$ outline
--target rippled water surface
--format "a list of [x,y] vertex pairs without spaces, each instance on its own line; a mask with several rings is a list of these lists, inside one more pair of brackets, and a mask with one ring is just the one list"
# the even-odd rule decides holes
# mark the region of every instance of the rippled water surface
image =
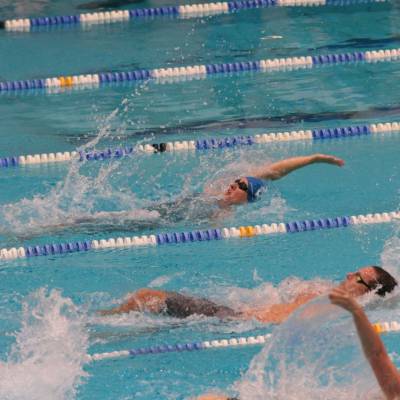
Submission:
[[[143,287],[177,291],[207,298],[240,310],[290,300],[300,291],[318,287],[329,288],[360,265],[380,264],[399,278],[400,239],[397,222],[362,227],[156,247],[141,247],[0,262],[0,399],[187,399],[211,390],[240,395],[240,399],[352,399],[379,398],[379,391],[363,357],[349,316],[333,308],[304,322],[300,311],[279,327],[253,321],[226,321],[196,316],[184,320],[138,313],[109,317],[99,316],[95,310],[116,306],[128,293]],[[400,182],[398,133],[326,141],[281,143],[207,152],[144,154],[112,161],[28,166],[0,170],[0,248],[229,226],[236,226],[392,211],[398,209]],[[0,156],[92,149],[150,143],[393,121],[400,121],[399,61],[385,63],[337,65],[304,70],[228,75],[171,83],[143,82],[139,84],[110,85],[94,89],[0,93]],[[75,26],[24,33],[0,31],[0,80],[31,79],[62,75],[239,61],[400,47],[398,2],[341,6],[269,8],[196,19],[165,18],[87,27]],[[344,168],[316,164],[270,184],[262,200],[216,218],[198,198],[206,186],[223,187],[235,177],[248,174],[254,167],[288,157],[313,153],[331,153],[346,160]],[[263,348],[258,346],[141,356],[127,359],[87,362],[87,354],[140,347],[263,334],[268,331],[274,336]],[[153,7],[171,2],[129,1],[70,2],[38,0],[34,1],[0,1],[1,18],[80,13],[85,10],[114,8]],[[399,299],[397,293],[384,301],[367,300],[367,311],[372,321],[399,320]],[[395,362],[400,366],[397,336],[390,333],[383,338]],[[190,195],[193,200],[179,207],[170,204]],[[326,304],[326,296],[314,301]]]

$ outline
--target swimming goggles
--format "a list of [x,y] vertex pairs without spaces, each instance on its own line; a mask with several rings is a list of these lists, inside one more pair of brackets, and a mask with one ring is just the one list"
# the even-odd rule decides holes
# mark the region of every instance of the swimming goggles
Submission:
[[372,287],[367,283],[365,281],[362,277],[360,273],[358,271],[356,274],[356,282],[361,284],[365,286],[369,291],[372,291],[373,289],[373,287]]
[[246,183],[242,181],[240,180],[242,179],[237,179],[233,182],[236,183],[238,185],[239,189],[240,189],[245,192],[247,193],[248,191],[248,187]]

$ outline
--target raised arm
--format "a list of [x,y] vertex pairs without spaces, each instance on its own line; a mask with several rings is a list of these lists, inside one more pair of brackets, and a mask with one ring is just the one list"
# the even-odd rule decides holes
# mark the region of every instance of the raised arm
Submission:
[[311,164],[320,163],[325,163],[334,165],[339,166],[343,166],[344,162],[343,160],[334,156],[321,154],[314,154],[307,156],[302,156],[285,159],[262,167],[256,170],[254,175],[259,178],[263,179],[276,180],[281,178],[291,172]]
[[351,313],[361,342],[364,353],[374,373],[383,392],[388,400],[400,399],[400,374],[388,355],[385,347],[381,339],[369,321],[364,311],[357,303],[354,298],[350,297],[346,291],[342,289],[337,288],[331,291],[330,298],[331,302],[345,309]]

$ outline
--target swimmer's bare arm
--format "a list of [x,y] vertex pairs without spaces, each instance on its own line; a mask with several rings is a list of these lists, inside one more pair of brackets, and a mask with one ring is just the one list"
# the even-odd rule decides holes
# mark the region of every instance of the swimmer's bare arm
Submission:
[[334,156],[322,154],[314,154],[307,156],[302,156],[290,158],[278,161],[272,164],[267,165],[255,170],[254,175],[259,178],[264,179],[275,180],[279,179],[296,170],[309,165],[317,163],[325,163],[334,165],[339,166],[343,166],[344,162],[343,160]]
[[316,297],[317,293],[313,293],[305,293],[298,295],[291,303],[274,304],[261,308],[253,309],[243,312],[244,319],[249,319],[254,318],[258,320],[263,323],[279,324],[285,321],[289,317],[291,313],[304,304]]
[[387,399],[392,400],[400,398],[400,373],[390,359],[383,343],[381,339],[368,319],[364,311],[354,298],[350,297],[347,292],[339,288],[337,288],[331,291],[330,298],[331,302],[343,308],[351,313],[366,357],[374,372],[379,384]]

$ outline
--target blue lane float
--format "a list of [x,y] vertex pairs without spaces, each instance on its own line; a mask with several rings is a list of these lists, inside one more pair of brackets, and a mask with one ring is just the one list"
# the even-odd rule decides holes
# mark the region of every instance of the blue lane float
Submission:
[[[272,338],[272,333],[263,335],[244,337],[233,337],[221,339],[214,339],[214,340],[172,344],[153,345],[148,347],[134,348],[127,350],[121,350],[117,351],[91,354],[87,356],[87,362],[99,361],[108,359],[129,358],[136,358],[137,356],[148,355],[154,355],[166,353],[189,352],[211,349],[241,347],[251,345],[262,345]],[[400,332],[400,323],[397,321],[380,321],[372,324],[378,334]]]
[[286,223],[277,223],[249,226],[232,227],[228,228],[199,230],[183,232],[176,232],[160,233],[156,235],[112,238],[97,240],[89,240],[56,244],[56,243],[15,248],[15,247],[9,249],[5,248],[0,250],[0,259],[6,260],[63,254],[86,252],[93,250],[124,248],[130,247],[175,245],[196,242],[208,242],[218,240],[225,240],[231,238],[249,238],[262,235],[306,232],[350,227],[353,225],[363,225],[370,224],[385,223],[400,219],[400,212],[395,211],[388,213],[381,213],[353,216],[344,216],[332,218],[324,218],[294,221]]
[[188,141],[181,141],[157,143],[113,148],[97,151],[81,151],[49,153],[29,155],[12,156],[0,158],[0,168],[5,168],[21,166],[33,164],[47,164],[65,162],[69,162],[73,160],[81,161],[97,161],[114,160],[134,156],[143,153],[153,154],[157,153],[170,152],[195,151],[202,152],[210,150],[222,149],[226,149],[278,142],[301,141],[315,141],[331,139],[338,139],[396,132],[400,132],[400,123],[396,122],[388,122],[384,123],[379,123],[359,125],[355,125],[346,127],[326,128],[310,130],[259,134],[251,136],[233,136],[222,138],[211,138]]
[[197,77],[206,77],[211,75],[226,74],[233,74],[247,72],[269,72],[279,70],[294,70],[304,68],[312,68],[327,65],[357,64],[367,62],[392,62],[400,58],[400,49],[386,49],[377,51],[373,50],[362,52],[356,52],[282,58],[278,59],[267,59],[256,61],[249,61],[188,66],[152,69],[142,69],[133,71],[111,72],[103,72],[95,74],[51,77],[37,80],[21,80],[0,82],[0,92],[13,92],[45,88],[52,89],[82,87],[93,88],[116,82],[130,82],[134,81],[141,82],[149,80],[164,81],[171,79],[193,79]]
[[189,352],[218,348],[237,347],[241,347],[251,345],[260,345],[265,343],[271,336],[271,334],[262,335],[245,337],[233,337],[225,339],[218,339],[207,341],[170,344],[155,345],[151,346],[110,352],[92,354],[87,356],[87,362],[98,361],[108,359],[126,358],[129,357],[133,358],[144,355],[153,355],[166,353]]
[[29,31],[40,28],[47,27],[113,23],[118,22],[126,22],[131,20],[160,17],[169,17],[192,18],[229,13],[238,12],[244,10],[260,8],[296,6],[296,7],[313,6],[343,6],[367,3],[381,3],[383,0],[233,0],[235,1],[197,4],[192,4],[177,6],[167,6],[151,8],[141,8],[126,10],[115,10],[102,12],[84,13],[75,15],[53,16],[44,16],[29,18],[9,19],[0,21],[0,29],[4,29],[8,31]]

